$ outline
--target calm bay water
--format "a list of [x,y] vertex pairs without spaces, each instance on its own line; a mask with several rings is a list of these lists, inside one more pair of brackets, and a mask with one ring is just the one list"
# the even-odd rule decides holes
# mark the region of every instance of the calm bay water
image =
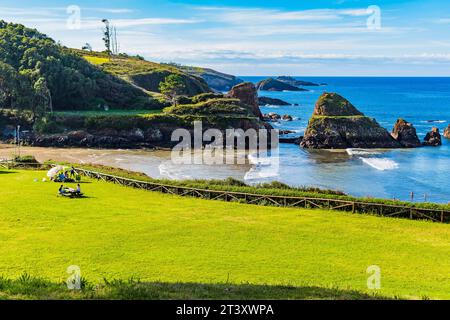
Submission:
[[[305,151],[294,145],[281,145],[280,157],[281,161],[279,176],[274,179],[293,185],[310,185],[341,190],[354,195],[404,199],[409,199],[410,192],[414,192],[417,201],[424,200],[425,196],[430,201],[450,203],[450,140],[444,138],[444,146],[435,148],[423,148],[408,150],[379,150],[367,153],[359,153],[351,155],[346,152],[339,153],[326,151]],[[450,124],[450,78],[353,78],[321,77],[297,77],[301,80],[328,84],[320,87],[310,87],[311,92],[261,92],[259,95],[282,99],[290,103],[298,103],[300,106],[267,106],[262,108],[263,113],[272,112],[283,114],[290,114],[296,118],[293,122],[281,122],[274,124],[278,128],[295,130],[299,135],[303,134],[318,98],[324,91],[339,93],[351,101],[356,107],[367,115],[374,118],[390,132],[397,118],[403,118],[414,124],[421,140],[434,125],[442,131]],[[245,81],[258,82],[263,77],[244,77]]]

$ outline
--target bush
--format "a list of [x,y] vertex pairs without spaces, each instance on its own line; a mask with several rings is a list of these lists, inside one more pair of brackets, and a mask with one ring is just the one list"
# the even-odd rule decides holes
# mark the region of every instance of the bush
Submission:
[[18,156],[14,157],[14,162],[26,164],[33,163],[38,163],[34,156],[30,155],[26,155],[24,156]]
[[200,94],[195,96],[192,98],[192,102],[189,103],[191,103],[198,104],[196,103],[204,102],[211,99],[220,98],[224,98],[223,94],[215,93],[203,93],[205,94]]
[[55,118],[50,116],[51,117],[44,117],[39,119],[35,122],[34,127],[33,127],[36,132],[44,134],[49,134],[61,132],[63,129],[60,124],[58,124]]

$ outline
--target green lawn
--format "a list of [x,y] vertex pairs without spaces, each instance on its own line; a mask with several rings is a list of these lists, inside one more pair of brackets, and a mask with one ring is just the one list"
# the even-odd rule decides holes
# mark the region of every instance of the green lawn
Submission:
[[[107,286],[96,293],[95,297],[132,298],[252,298],[364,298],[373,294],[366,286],[368,265],[381,266],[381,290],[376,291],[379,296],[413,298],[450,298],[450,225],[323,211],[267,207],[185,198],[132,189],[97,181],[87,181],[81,187],[89,198],[74,200],[56,197],[58,184],[41,181],[45,172],[16,171],[0,173],[0,275],[8,279],[17,279],[24,273],[49,280],[49,285],[43,285],[40,280],[0,280],[0,298],[19,298],[66,297],[67,293],[60,283],[67,278],[66,268],[71,265],[79,265],[84,278],[91,284],[104,283],[103,278],[123,280],[140,279],[143,283]],[[92,297],[93,286],[82,294],[84,298]]]

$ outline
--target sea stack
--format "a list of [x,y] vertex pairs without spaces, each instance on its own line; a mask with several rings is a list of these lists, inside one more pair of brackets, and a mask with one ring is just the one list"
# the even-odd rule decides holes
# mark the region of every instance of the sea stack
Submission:
[[394,126],[393,130],[391,134],[394,139],[400,143],[403,147],[408,148],[414,148],[419,147],[422,145],[419,138],[418,138],[416,130],[412,124],[402,119],[398,119]]
[[437,127],[433,127],[432,129],[426,136],[423,144],[426,146],[441,146],[442,144],[442,140],[440,132],[438,128]]
[[444,131],[444,137],[448,139],[450,139],[450,124]]
[[379,125],[374,119],[367,117],[354,106],[346,99],[338,94],[334,93],[324,93],[317,101],[313,115],[310,120],[303,139],[300,144],[303,148],[318,149],[335,149],[358,148],[400,148],[403,146],[391,136],[387,130]]
[[237,85],[233,87],[227,95],[227,97],[238,99],[243,103],[251,107],[252,111],[256,116],[262,120],[263,116],[261,112],[259,107],[258,94],[257,90],[254,84],[249,82],[245,82]]

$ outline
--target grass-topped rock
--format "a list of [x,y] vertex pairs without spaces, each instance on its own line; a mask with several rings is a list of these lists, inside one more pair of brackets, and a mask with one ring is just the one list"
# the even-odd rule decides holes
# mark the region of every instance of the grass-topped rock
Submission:
[[239,99],[219,98],[214,98],[194,104],[189,104],[173,106],[168,108],[164,109],[164,112],[169,114],[184,115],[203,115],[207,116],[211,115],[216,116],[220,115],[227,116],[234,116],[255,117],[248,105],[242,103]]
[[312,117],[309,122],[304,138],[301,142],[301,146],[305,148],[318,149],[334,149],[357,148],[398,148],[402,145],[392,137],[385,128],[381,127],[374,119],[367,117],[362,113],[345,98],[335,93],[324,93],[318,100]]

